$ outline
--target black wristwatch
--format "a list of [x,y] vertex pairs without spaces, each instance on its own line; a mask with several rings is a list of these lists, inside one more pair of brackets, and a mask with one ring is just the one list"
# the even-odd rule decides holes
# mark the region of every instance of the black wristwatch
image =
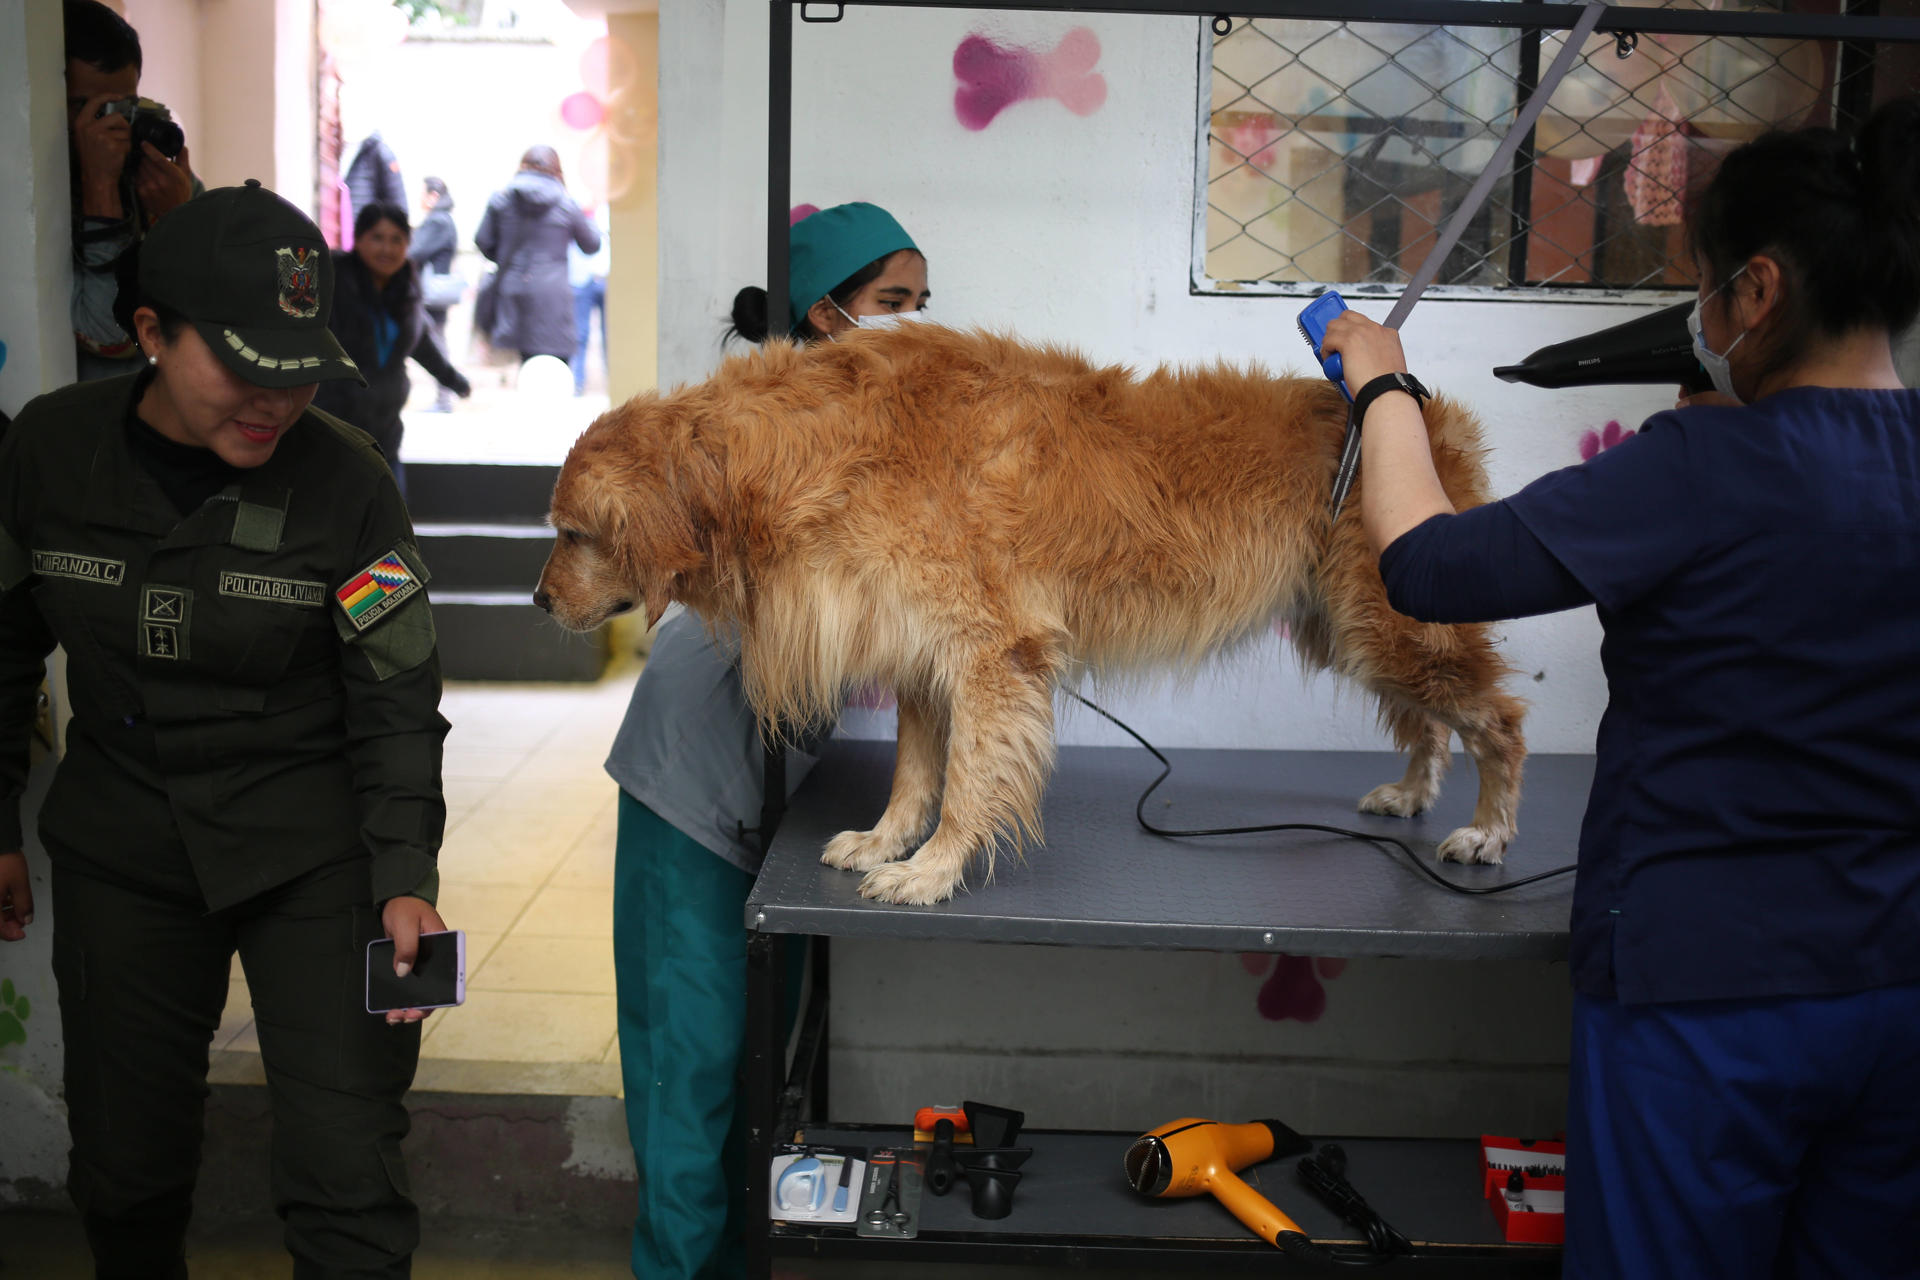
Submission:
[[1352,413],[1355,424],[1363,424],[1366,412],[1375,399],[1384,394],[1395,391],[1403,391],[1414,397],[1418,403],[1431,398],[1427,388],[1409,373],[1397,371],[1379,375],[1364,385],[1354,397]]

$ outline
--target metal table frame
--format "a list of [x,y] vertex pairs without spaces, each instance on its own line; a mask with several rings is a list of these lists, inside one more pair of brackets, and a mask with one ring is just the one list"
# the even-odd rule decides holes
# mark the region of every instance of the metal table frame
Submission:
[[[1174,843],[1144,832],[1135,823],[1132,804],[1157,767],[1137,748],[1065,747],[1044,804],[1048,843],[993,882],[931,909],[866,902],[853,894],[858,877],[820,866],[817,852],[834,829],[869,823],[884,806],[890,782],[892,742],[834,741],[799,794],[748,901],[748,1023],[745,1055],[749,1275],[768,1276],[774,1256],[1157,1267],[1179,1260],[1232,1270],[1274,1266],[1273,1250],[1218,1216],[1169,1239],[1153,1233],[1173,1216],[1135,1211],[1118,1178],[1117,1152],[1095,1212],[1064,1224],[1029,1216],[1013,1231],[973,1221],[955,1206],[917,1240],[860,1239],[846,1228],[773,1224],[769,1216],[769,1159],[803,1127],[808,1142],[884,1145],[902,1142],[905,1128],[828,1124],[829,938],[935,939],[1140,949],[1278,952],[1355,956],[1565,958],[1571,879],[1554,879],[1493,898],[1446,895],[1394,855],[1324,834],[1294,832]],[[1356,814],[1354,797],[1402,768],[1393,752],[1179,751],[1168,753],[1176,771],[1154,803],[1175,826],[1306,820],[1401,837],[1425,859],[1450,828],[1467,819],[1474,801],[1473,770],[1463,765],[1431,814],[1408,820]],[[1534,756],[1520,837],[1505,868],[1447,868],[1454,880],[1486,886],[1571,862],[1593,768],[1591,756]],[[1477,1195],[1460,1196],[1460,1150],[1446,1156],[1453,1196],[1443,1223],[1471,1222],[1461,1235],[1429,1234],[1433,1249],[1395,1267],[1429,1275],[1551,1274],[1552,1254],[1488,1240]],[[783,1036],[787,938],[811,937],[814,982],[788,1064]],[[1089,1219],[1117,1228],[1101,1234],[1082,1228]],[[1065,1173],[1068,1181],[1088,1181],[1082,1164]],[[1328,1219],[1318,1229],[1338,1239],[1338,1222]],[[1362,1189],[1392,1219],[1389,1203]],[[1121,1141],[1129,1134],[1080,1136]]]

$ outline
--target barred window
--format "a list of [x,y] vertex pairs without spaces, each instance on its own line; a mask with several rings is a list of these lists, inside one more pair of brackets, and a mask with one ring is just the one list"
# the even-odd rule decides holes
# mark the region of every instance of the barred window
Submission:
[[[1304,292],[1303,285],[1393,289],[1409,280],[1506,133],[1532,86],[1561,49],[1565,31],[1254,18],[1235,21],[1224,36],[1202,29],[1202,141],[1208,156],[1204,200],[1197,200],[1192,286],[1199,293]],[[1442,289],[1612,291],[1692,287],[1681,223],[1686,209],[1727,151],[1770,128],[1818,124],[1850,128],[1881,99],[1920,88],[1920,61],[1912,44],[1642,34],[1626,49],[1611,34],[1598,33],[1551,97],[1533,135],[1470,223],[1435,280]],[[1886,17],[1920,12],[1920,0],[1882,0]]]

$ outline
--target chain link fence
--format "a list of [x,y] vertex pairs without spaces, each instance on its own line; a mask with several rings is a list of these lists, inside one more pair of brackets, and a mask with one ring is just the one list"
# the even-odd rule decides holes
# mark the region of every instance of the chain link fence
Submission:
[[[1398,286],[1417,269],[1567,37],[1564,31],[1255,18],[1202,39],[1208,172],[1195,238],[1194,288],[1199,292],[1303,292],[1302,286]],[[1848,128],[1885,97],[1920,89],[1920,45],[1647,34],[1621,39],[1603,32],[1592,37],[1550,98],[1537,126],[1445,262],[1436,284],[1498,290],[1622,290],[1692,288],[1693,274],[1681,227],[1686,209],[1728,150],[1771,128],[1817,124]],[[1920,12],[1920,0],[1882,0],[1878,11],[1890,17]]]

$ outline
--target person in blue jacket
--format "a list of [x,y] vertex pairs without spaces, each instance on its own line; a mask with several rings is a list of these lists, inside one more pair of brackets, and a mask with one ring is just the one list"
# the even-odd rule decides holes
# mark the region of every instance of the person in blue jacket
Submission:
[[1907,1226],[1920,1224],[1920,631],[1920,393],[1900,385],[1889,341],[1920,312],[1920,98],[1884,104],[1851,140],[1827,129],[1769,134],[1730,153],[1688,219],[1699,284],[1694,347],[1717,388],[1652,417],[1638,434],[1584,464],[1545,476],[1511,498],[1456,515],[1438,485],[1397,335],[1350,312],[1330,325],[1325,348],[1341,353],[1363,422],[1362,517],[1394,609],[1429,622],[1492,620],[1597,604],[1609,694],[1581,842],[1571,925],[1574,1019],[1570,1070],[1565,1274],[1571,1277],[1915,1277],[1920,1270]]
[[[745,903],[760,865],[764,754],[759,728],[745,699],[733,637],[711,635],[698,616],[679,611],[662,621],[605,768],[620,786],[613,909],[619,1035],[628,1127],[636,1158],[639,1200],[632,1245],[632,1274],[645,1280],[725,1280],[744,1275],[743,1128],[736,1081],[747,1009]],[[791,227],[789,282],[792,314],[772,322],[765,290],[750,286],[736,295],[730,333],[758,343],[777,336],[812,342],[918,315],[928,299],[926,259],[897,221],[878,206],[853,202],[814,213]],[[788,753],[787,784],[796,786],[815,760],[805,743]]]

